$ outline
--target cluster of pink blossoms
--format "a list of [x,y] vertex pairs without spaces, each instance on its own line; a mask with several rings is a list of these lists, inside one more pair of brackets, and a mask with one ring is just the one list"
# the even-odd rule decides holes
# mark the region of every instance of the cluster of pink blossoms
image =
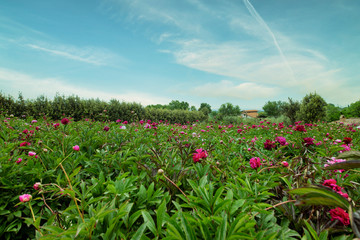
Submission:
[[200,149],[196,149],[196,153],[193,154],[193,162],[196,163],[200,161],[201,159],[205,159],[208,155],[207,151],[206,151],[201,148]]
[[339,220],[342,224],[347,225],[351,224],[350,223],[349,216],[350,215],[341,208],[337,207],[338,208],[332,209],[329,212],[331,216],[331,221]]
[[348,194],[343,192],[342,191],[343,188],[339,186],[336,184],[336,180],[334,179],[329,179],[324,181],[323,186],[326,186],[332,189],[342,196],[346,198],[348,198]]
[[[341,162],[345,162],[347,160],[341,159],[337,159],[334,157],[332,157],[331,160],[327,160],[328,164],[324,164],[324,167],[326,167],[333,164]],[[341,173],[345,171],[344,169],[337,169],[339,170],[334,170],[334,172],[336,172]]]
[[[250,164],[251,168],[255,169],[259,168],[262,164],[261,163],[261,159],[258,157],[254,157],[250,159]],[[264,162],[264,159],[263,160]]]

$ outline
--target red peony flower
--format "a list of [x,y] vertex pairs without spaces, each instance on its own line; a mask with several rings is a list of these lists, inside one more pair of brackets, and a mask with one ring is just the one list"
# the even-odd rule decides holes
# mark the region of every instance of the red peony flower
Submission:
[[303,125],[297,125],[294,130],[296,131],[305,132],[306,132],[305,126]]
[[264,148],[268,150],[270,150],[276,147],[275,142],[268,139],[267,139],[265,143],[264,144]]
[[61,122],[63,125],[67,125],[69,123],[69,119],[65,118],[64,117],[61,121]]
[[342,224],[347,225],[351,224],[350,223],[349,216],[350,215],[341,208],[337,207],[338,208],[332,209],[329,212],[331,216],[331,221],[339,220]]
[[344,137],[343,142],[346,144],[350,144],[352,140],[352,138],[348,137]]

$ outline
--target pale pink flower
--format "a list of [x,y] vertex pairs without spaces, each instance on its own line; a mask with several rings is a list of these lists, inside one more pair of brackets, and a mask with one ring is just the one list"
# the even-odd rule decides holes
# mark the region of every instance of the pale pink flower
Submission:
[[19,200],[22,202],[29,202],[32,198],[33,197],[29,194],[24,194],[19,196]]
[[28,156],[35,156],[37,154],[35,152],[31,151],[29,151],[28,154]]

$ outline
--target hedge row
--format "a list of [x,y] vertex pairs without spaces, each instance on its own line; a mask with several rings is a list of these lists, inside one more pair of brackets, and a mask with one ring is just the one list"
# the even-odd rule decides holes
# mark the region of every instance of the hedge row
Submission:
[[20,93],[17,100],[10,96],[6,96],[0,92],[0,110],[10,115],[13,115],[17,117],[30,116],[36,118],[45,116],[54,120],[62,119],[64,116],[71,117],[76,121],[86,118],[93,119],[99,121],[111,120],[112,121],[119,119],[130,122],[141,120],[161,121],[159,120],[167,121],[171,123],[180,123],[193,122],[197,120],[202,121],[206,120],[207,116],[198,111],[160,109],[148,108],[142,106],[141,104],[133,102],[131,103],[123,102],[113,99],[107,102],[97,99],[82,99],[77,96],[63,96],[57,95],[51,100],[43,96],[41,96],[33,100],[25,100]]

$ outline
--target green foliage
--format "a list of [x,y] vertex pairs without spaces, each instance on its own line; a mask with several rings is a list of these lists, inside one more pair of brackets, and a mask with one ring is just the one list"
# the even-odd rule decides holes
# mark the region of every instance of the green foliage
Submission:
[[197,120],[202,121],[207,119],[206,111],[197,111],[193,107],[193,111],[188,111],[189,105],[187,102],[173,101],[168,105],[157,105],[144,108],[141,104],[133,102],[131,103],[121,102],[116,99],[111,99],[108,103],[97,99],[82,99],[77,96],[69,96],[67,97],[57,94],[52,101],[44,96],[40,96],[34,100],[24,100],[20,93],[17,102],[11,97],[0,94],[0,110],[18,117],[25,116],[31,116],[35,118],[46,117],[54,120],[58,120],[66,117],[70,117],[76,121],[84,119],[89,119],[101,121],[114,121],[118,119],[123,121],[134,122],[141,120],[164,121],[183,123],[189,122],[193,122]]
[[327,105],[324,99],[319,95],[315,93],[310,93],[305,96],[302,101],[300,107],[299,115],[300,119],[306,122],[307,123],[315,122],[319,120],[323,120],[325,118],[326,114],[326,107]]
[[279,117],[281,115],[284,103],[280,101],[268,101],[263,107],[263,109],[267,117]]
[[[358,189],[359,176],[357,159],[360,139],[357,129],[353,126],[331,123],[304,124],[305,132],[297,131],[277,118],[244,120],[231,124],[225,121],[209,122],[194,122],[207,117],[200,111],[176,110],[147,108],[135,103],[125,103],[115,100],[105,103],[99,100],[87,100],[57,96],[60,111],[69,111],[63,107],[90,110],[83,115],[93,117],[90,122],[82,118],[64,125],[55,119],[43,118],[43,114],[52,102],[44,97],[25,103],[28,111],[41,111],[41,117],[34,121],[32,117],[12,116],[8,111],[0,115],[0,239],[235,239],[352,239],[359,231],[359,213],[357,209],[360,196]],[[343,206],[351,218],[351,228],[333,220],[329,212],[329,207],[322,205],[329,202],[331,206]],[[349,195],[350,201],[329,188],[319,187],[329,178],[335,179],[343,192]],[[322,168],[332,157],[349,159],[349,161],[334,164],[326,168]],[[21,203],[18,197],[23,194],[32,194],[32,201]],[[139,120],[146,119],[147,114],[157,119],[149,124]],[[342,140],[350,143],[351,151],[345,151]],[[304,144],[304,138],[314,138],[314,144]],[[132,120],[132,124],[119,123],[115,119]],[[275,146],[270,149],[265,147],[266,139]],[[40,190],[33,187],[35,182],[41,182]],[[287,144],[280,144],[279,137],[285,138]],[[256,167],[253,162],[258,156],[260,165]],[[36,152],[36,157],[29,155],[30,151]],[[65,112],[76,117],[76,112]]]
[[237,116],[241,114],[241,111],[239,106],[237,105],[234,106],[232,103],[225,103],[221,105],[218,111],[218,115],[219,119],[221,119],[226,116]]
[[282,105],[282,112],[285,116],[289,118],[291,123],[293,124],[297,119],[298,114],[300,110],[300,104],[298,101],[294,101],[290,98],[288,98],[289,102]]
[[326,121],[330,122],[339,120],[340,118],[342,109],[340,107],[333,105],[335,104],[329,103],[326,107]]
[[202,112],[207,116],[212,112],[211,107],[208,103],[201,103],[199,109],[197,110]]
[[360,99],[359,101],[355,101],[357,102],[352,103],[347,107],[342,110],[342,113],[346,116],[344,117],[351,118],[356,118],[360,117]]

